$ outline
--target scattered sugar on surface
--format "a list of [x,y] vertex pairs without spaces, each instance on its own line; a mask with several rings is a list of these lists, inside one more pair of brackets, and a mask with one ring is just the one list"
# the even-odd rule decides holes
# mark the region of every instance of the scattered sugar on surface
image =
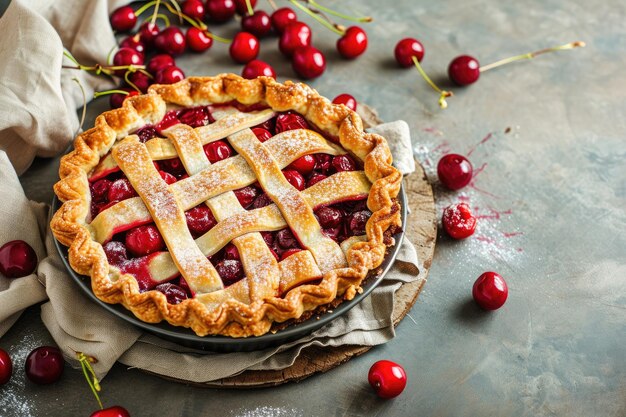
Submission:
[[262,406],[251,410],[239,410],[231,412],[231,416],[236,417],[300,417],[304,416],[304,411],[292,408],[284,408],[269,406]]
[[0,416],[6,416],[13,415],[23,417],[29,417],[38,415],[35,405],[30,398],[33,394],[25,392],[26,383],[26,376],[23,371],[26,358],[31,351],[40,346],[40,342],[35,339],[33,335],[26,334],[16,344],[12,345],[8,348],[4,347],[9,354],[13,362],[13,374],[10,380],[7,384],[0,387]]

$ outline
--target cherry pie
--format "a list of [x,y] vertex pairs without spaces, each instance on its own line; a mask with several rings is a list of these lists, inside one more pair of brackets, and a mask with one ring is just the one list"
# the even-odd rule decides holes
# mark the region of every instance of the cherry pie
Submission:
[[290,320],[340,299],[352,299],[369,271],[378,267],[401,224],[398,196],[402,175],[394,168],[386,139],[374,134],[364,133],[360,117],[343,105],[335,105],[304,84],[280,83],[268,77],[246,80],[230,73],[213,77],[189,78],[175,84],[151,86],[148,94],[128,98],[120,109],[105,112],[96,119],[95,127],[76,137],[73,151],[61,159],[59,182],[53,188],[63,204],[50,223],[57,240],[69,247],[69,262],[77,273],[90,276],[94,293],[106,303],[121,303],[145,323],[166,320],[173,325],[189,327],[199,335],[253,336],[267,333],[274,323]]

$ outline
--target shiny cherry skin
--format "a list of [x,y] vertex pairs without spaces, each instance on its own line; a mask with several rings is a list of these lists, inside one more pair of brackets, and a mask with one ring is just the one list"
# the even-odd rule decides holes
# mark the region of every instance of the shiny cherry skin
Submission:
[[178,27],[170,26],[159,33],[154,40],[154,46],[160,51],[175,56],[182,54],[185,50],[186,46],[186,39],[184,34]]
[[107,197],[108,191],[113,181],[106,179],[101,179],[90,184],[90,189],[92,200],[98,202],[107,202]]
[[128,80],[141,90],[142,93],[146,93],[149,87],[152,83],[152,79],[145,74],[139,71],[128,74]]
[[259,191],[256,187],[252,186],[248,186],[241,189],[235,190],[234,193],[242,207],[247,209],[252,203],[255,199],[259,193]]
[[267,130],[263,128],[260,128],[256,127],[251,129],[254,134],[256,135],[260,142],[264,142],[268,140],[272,137],[272,134]]
[[130,413],[124,408],[120,406],[113,406],[104,409],[93,412],[89,417],[130,417]]
[[354,171],[356,168],[356,164],[353,158],[350,155],[347,154],[343,155],[338,155],[332,158],[332,165],[337,172],[350,171]]
[[323,207],[315,211],[319,223],[322,228],[333,228],[337,227],[342,223],[343,219],[343,215],[342,211],[336,208],[332,207]]
[[167,54],[157,54],[150,59],[147,64],[146,69],[154,76],[161,70],[167,67],[171,66],[175,66],[175,60],[171,55]]
[[366,225],[372,213],[368,210],[362,210],[352,213],[349,218],[348,226],[352,235],[359,236],[366,234]]
[[248,32],[260,38],[267,36],[270,32],[272,27],[270,17],[265,11],[255,11],[253,15],[246,15],[242,18],[241,22],[241,26],[243,31]]
[[155,79],[156,84],[173,84],[184,79],[185,75],[183,71],[179,68],[175,66],[170,66],[161,70],[156,74]]
[[10,379],[12,375],[13,366],[12,361],[10,357],[6,351],[0,348],[0,386],[6,384]]
[[339,95],[332,100],[333,105],[334,104],[342,104],[354,111],[358,110],[357,109],[357,101],[352,95],[344,93]]
[[33,273],[37,265],[37,255],[31,246],[27,243],[21,240],[15,240],[5,243],[0,249],[0,273],[8,278],[17,278],[26,276]]
[[154,41],[156,37],[160,32],[160,30],[157,24],[148,21],[144,23],[140,26],[139,33],[140,38],[146,47],[151,47],[154,45]]
[[222,23],[228,21],[234,17],[236,10],[235,4],[233,0],[207,0],[205,4],[206,13],[211,21],[217,23]]
[[219,262],[215,267],[223,282],[226,287],[233,284],[243,278],[244,274],[244,270],[242,264],[239,260],[231,259],[226,259]]
[[[238,14],[243,16],[248,15],[248,10],[246,2],[246,0],[234,0],[236,11]],[[257,0],[249,0],[251,8],[254,9],[257,3]]]
[[122,107],[124,101],[129,97],[135,96],[139,94],[139,92],[131,88],[123,87],[122,88],[118,88],[118,90],[126,91],[129,94],[115,93],[109,95],[109,101],[110,107],[114,109]]
[[190,232],[195,236],[200,236],[204,234],[217,224],[216,220],[210,209],[203,203],[185,212],[186,220]]
[[204,150],[205,154],[209,160],[212,164],[222,160],[228,158],[232,155],[232,151],[229,145],[223,140],[219,140],[205,145]]
[[[144,61],[144,57],[143,54],[138,52],[134,49],[127,47],[123,47],[118,50],[115,54],[113,58],[113,66],[119,66],[142,65]],[[127,69],[120,69],[115,71],[116,75],[123,76]]]
[[133,197],[137,195],[129,180],[125,178],[120,179],[116,180],[110,185],[107,195],[108,201],[121,201]]
[[283,7],[274,11],[271,16],[271,22],[272,26],[277,33],[282,34],[285,29],[289,24],[297,21],[297,14],[291,8],[287,7]]
[[231,58],[236,62],[243,64],[247,63],[255,59],[258,55],[260,47],[258,38],[252,34],[247,32],[239,32],[234,38],[230,46],[229,51]]
[[301,251],[302,251],[302,249],[296,248],[292,248],[287,250],[286,250],[282,253],[280,257],[280,261],[282,261],[292,255]]
[[289,23],[282,32],[279,42],[279,49],[286,57],[291,57],[298,48],[311,46],[312,34],[310,27],[304,23],[296,21],[295,22]]
[[463,188],[472,180],[473,168],[469,160],[465,156],[457,154],[447,154],[442,157],[438,163],[437,168],[437,173],[440,181],[447,189],[456,190]]
[[205,7],[201,0],[186,0],[180,6],[183,13],[187,16],[193,19],[197,19],[201,21],[204,19],[205,13]]
[[143,54],[146,52],[146,48],[145,44],[141,40],[140,35],[133,35],[135,36],[130,36],[121,41],[119,47],[122,48],[130,48],[136,50],[138,53]]
[[364,53],[368,44],[367,34],[364,30],[357,26],[352,26],[347,29],[344,35],[337,40],[337,49],[341,56],[347,59],[353,59]]
[[139,226],[130,230],[126,233],[125,242],[126,247],[131,254],[138,257],[147,255],[161,250],[165,248],[165,244],[161,235],[157,227],[153,224],[149,224],[147,225]]
[[155,289],[165,295],[168,303],[174,305],[178,304],[188,298],[187,292],[179,286],[169,282],[156,285]]
[[307,188],[312,186],[321,181],[327,178],[327,176],[323,174],[315,173],[313,173],[307,182]]
[[111,26],[115,31],[122,32],[126,32],[131,30],[135,25],[137,21],[137,17],[132,7],[128,6],[123,6],[113,11],[113,12],[110,16],[110,20]]
[[475,58],[468,55],[462,55],[453,59],[449,65],[448,70],[448,74],[451,81],[460,86],[463,86],[471,84],[477,81],[480,76],[480,67],[479,63]]
[[25,371],[28,379],[37,384],[44,385],[51,384],[59,380],[63,373],[65,361],[59,349],[51,346],[42,346],[33,350],[28,356],[25,363]]
[[368,382],[374,389],[379,397],[385,399],[393,398],[401,394],[405,388],[407,383],[407,376],[405,371],[402,366],[394,362],[386,360],[381,360],[373,364],[368,373]]
[[283,173],[288,182],[298,190],[301,191],[305,189],[305,180],[303,176],[297,171],[293,170],[284,170]]
[[280,247],[284,249],[296,248],[298,247],[298,243],[295,237],[289,228],[285,228],[277,232],[276,237],[277,242]]
[[455,239],[464,239],[472,235],[475,230],[477,222],[471,211],[470,207],[465,203],[459,203],[448,206],[444,210],[442,220],[443,227],[448,235]]
[[224,247],[224,259],[240,260],[240,255],[237,248],[234,244],[230,243]]
[[263,61],[255,59],[245,65],[242,71],[242,77],[248,79],[252,79],[256,78],[260,76],[267,76],[276,79],[276,74],[274,69],[270,65]]
[[496,273],[490,271],[482,274],[475,282],[473,286],[472,293],[473,298],[480,307],[486,310],[496,310],[503,306],[508,296],[508,287],[503,277]]
[[325,70],[326,66],[326,59],[322,52],[311,46],[305,46],[307,47],[298,48],[294,53],[292,59],[292,66],[295,72],[303,79],[312,79],[321,76]]
[[304,176],[308,175],[313,171],[315,167],[316,161],[315,157],[311,155],[304,155],[297,159],[290,164],[287,169],[295,170]]
[[208,50],[213,44],[213,39],[208,35],[206,31],[195,27],[188,28],[185,36],[187,45],[189,49],[195,52],[202,52]]
[[395,58],[399,65],[403,67],[409,67],[414,65],[412,58],[413,56],[417,57],[418,62],[421,62],[424,56],[424,48],[422,44],[418,40],[411,38],[406,38],[399,41],[396,46],[394,52]]
[[285,113],[279,114],[276,118],[276,123],[275,127],[276,135],[285,131],[299,129],[308,129],[309,126],[306,120],[301,116],[297,114],[291,113]]

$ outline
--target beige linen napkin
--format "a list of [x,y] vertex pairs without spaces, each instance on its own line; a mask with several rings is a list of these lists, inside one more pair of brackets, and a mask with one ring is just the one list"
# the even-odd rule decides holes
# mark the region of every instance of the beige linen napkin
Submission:
[[[48,1],[44,0],[14,0],[0,20],[0,30],[5,36],[0,45],[0,80],[0,191],[4,201],[0,206],[0,243],[15,239],[25,240],[34,248],[40,260],[37,274],[13,280],[0,276],[0,337],[13,324],[23,309],[49,297],[49,301],[42,306],[42,319],[59,346],[69,359],[74,357],[73,350],[82,351],[99,359],[95,367],[98,376],[103,377],[116,361],[163,375],[196,382],[206,382],[237,374],[247,369],[282,369],[291,365],[305,346],[374,345],[386,342],[395,335],[391,321],[394,291],[403,283],[417,279],[417,255],[410,242],[405,240],[397,262],[382,283],[371,295],[349,312],[318,331],[290,344],[257,352],[224,354],[200,352],[171,343],[145,333],[101,308],[84,295],[67,273],[54,246],[45,205],[29,202],[25,197],[16,175],[27,169],[35,156],[53,156],[64,150],[73,137],[78,124],[74,109],[82,104],[82,96],[72,81],[73,76],[79,78],[89,98],[94,89],[110,88],[109,82],[79,72],[61,71],[62,44],[83,63],[104,62],[104,54],[114,46],[114,37],[107,22],[109,11],[127,1],[83,0]],[[397,127],[391,129],[389,141],[400,149],[410,145],[408,130],[394,136],[393,132],[400,132]],[[404,172],[410,171],[411,152],[397,155],[397,166]]]

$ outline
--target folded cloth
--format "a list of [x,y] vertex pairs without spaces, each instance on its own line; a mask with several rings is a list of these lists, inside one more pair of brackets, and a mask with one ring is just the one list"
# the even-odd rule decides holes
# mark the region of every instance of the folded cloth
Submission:
[[[394,292],[403,283],[418,279],[417,254],[406,238],[396,262],[377,289],[349,312],[312,334],[285,345],[256,352],[223,354],[198,351],[167,342],[142,331],[98,306],[83,293],[67,273],[55,247],[48,225],[47,206],[27,201],[16,175],[27,169],[35,156],[53,156],[67,148],[79,124],[74,110],[82,104],[82,94],[72,79],[77,77],[89,97],[97,89],[111,88],[111,83],[104,78],[96,78],[79,71],[61,70],[63,45],[82,63],[104,62],[106,53],[116,44],[110,26],[106,23],[111,9],[129,1],[37,0],[13,0],[0,21],[0,32],[6,35],[0,47],[0,76],[3,82],[0,88],[0,149],[0,190],[4,199],[0,209],[0,244],[15,239],[25,240],[33,247],[40,261],[36,274],[15,279],[0,276],[0,337],[9,329],[24,308],[50,298],[40,309],[44,323],[61,349],[77,367],[73,351],[81,351],[98,359],[94,367],[99,377],[103,377],[116,361],[156,373],[188,381],[207,382],[238,374],[246,370],[283,369],[291,365],[306,346],[374,345],[384,343],[394,336],[392,317]],[[395,163],[405,174],[411,171],[412,155],[396,143],[410,142],[408,129],[381,127],[374,131],[386,136],[395,154]]]

